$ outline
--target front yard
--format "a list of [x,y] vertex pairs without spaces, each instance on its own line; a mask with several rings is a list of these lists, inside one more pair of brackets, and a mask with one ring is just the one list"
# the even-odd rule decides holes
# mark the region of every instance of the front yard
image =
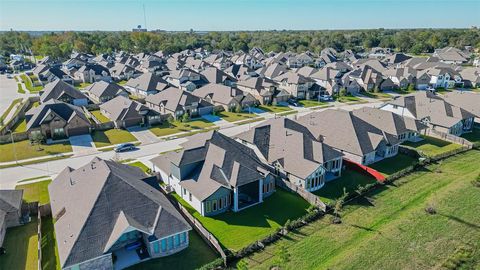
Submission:
[[245,120],[257,117],[257,115],[252,113],[253,114],[242,112],[243,113],[230,112],[226,111],[222,111],[217,113],[218,116],[229,122],[234,122],[242,120]]
[[39,202],[40,205],[44,204],[49,203],[49,199],[48,186],[51,182],[51,180],[46,180],[44,181],[37,182],[26,184],[22,184],[15,186],[17,187],[14,188],[18,190],[23,189],[23,200],[28,203],[35,202]]
[[307,213],[310,204],[297,195],[277,188],[276,192],[268,198],[262,203],[251,207],[236,213],[229,212],[212,217],[203,217],[178,196],[174,194],[175,198],[187,208],[192,215],[200,221],[220,242],[225,248],[237,251],[246,246],[272,233],[277,229],[283,226],[287,220],[293,220]]
[[132,142],[137,140],[131,133],[125,130],[121,129],[109,129],[111,130],[99,131],[94,131],[92,134],[92,138],[97,148],[119,144],[121,143]]
[[102,123],[110,122],[111,120],[102,114],[100,110],[93,110],[95,111],[90,111],[90,112],[96,119]]
[[258,108],[264,111],[272,113],[282,113],[290,111],[292,111],[292,109],[291,108],[287,106],[271,105],[262,105],[258,106]]
[[31,145],[29,140],[24,140],[19,142],[4,144],[0,145],[0,162],[7,162],[15,160],[14,149],[15,147],[16,159],[19,160],[26,159],[45,156],[63,153],[72,152],[72,148],[69,142],[65,142],[61,143],[48,145],[44,144],[39,146],[35,145]]
[[206,264],[214,260],[218,257],[214,251],[208,246],[196,231],[192,229],[189,233],[189,247],[181,252],[166,257],[154,259],[133,266],[126,269],[133,270],[147,270],[170,269],[197,269]]
[[386,93],[378,92],[361,92],[361,94],[370,98],[379,99],[391,99],[392,97],[392,96]]
[[384,176],[388,176],[404,169],[410,166],[415,164],[418,160],[416,158],[403,154],[400,153],[396,155],[396,156],[388,158],[385,159],[375,163],[368,166],[378,171],[384,175]]
[[430,157],[431,157],[451,151],[462,147],[461,145],[448,142],[437,138],[426,136],[422,136],[423,140],[419,142],[405,142],[404,145],[412,147]]
[[182,132],[186,132],[194,130],[209,128],[214,126],[214,124],[204,119],[195,119],[184,123],[185,122],[176,121],[170,124],[165,122],[160,125],[153,126],[148,129],[158,137],[170,135]]
[[313,193],[319,197],[324,203],[328,204],[333,202],[344,194],[344,189],[347,194],[358,189],[359,186],[364,186],[368,184],[375,183],[376,181],[374,178],[350,169],[346,169],[342,171],[342,175],[338,178],[328,182],[320,189],[314,192]]
[[3,245],[6,251],[6,254],[0,256],[0,269],[25,270],[37,269],[38,257],[37,247],[38,243],[37,228],[37,221],[36,217],[32,217],[32,221],[30,223],[20,226],[7,229]]
[[298,103],[302,105],[302,106],[306,108],[318,106],[325,106],[329,104],[330,103],[324,102],[313,100],[299,100]]
[[354,96],[339,96],[338,98],[337,96],[335,100],[342,103],[353,102],[364,102],[366,101],[361,99],[361,98]]

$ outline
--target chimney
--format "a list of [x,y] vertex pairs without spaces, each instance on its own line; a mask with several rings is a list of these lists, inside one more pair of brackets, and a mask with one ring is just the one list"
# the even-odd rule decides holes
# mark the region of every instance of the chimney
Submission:
[[324,136],[320,134],[318,137],[318,141],[322,143],[324,142]]

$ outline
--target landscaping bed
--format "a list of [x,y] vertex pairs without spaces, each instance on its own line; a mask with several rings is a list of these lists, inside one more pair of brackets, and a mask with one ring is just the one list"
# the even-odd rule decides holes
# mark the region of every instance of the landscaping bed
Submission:
[[310,204],[294,193],[290,193],[279,188],[277,188],[276,192],[272,195],[264,200],[264,202],[246,209],[239,212],[228,212],[212,217],[203,217],[186,202],[181,199],[178,195],[174,194],[175,198],[217,238],[221,245],[230,250],[237,251],[247,246],[252,243],[265,237],[284,225],[289,220],[293,220],[306,214]]
[[125,130],[121,129],[109,129],[111,130],[99,131],[94,131],[92,134],[92,138],[97,148],[102,147],[119,144],[121,143],[132,142],[137,140],[131,133]]

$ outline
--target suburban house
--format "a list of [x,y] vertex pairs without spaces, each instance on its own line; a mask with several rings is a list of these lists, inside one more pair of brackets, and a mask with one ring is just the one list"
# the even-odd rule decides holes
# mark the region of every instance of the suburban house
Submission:
[[105,67],[101,65],[97,64],[86,64],[79,68],[74,74],[74,78],[77,82],[86,83],[93,83],[99,81],[111,81],[110,73],[108,69]]
[[217,107],[221,107],[226,111],[230,111],[234,110],[239,106],[242,108],[252,107],[256,105],[257,101],[251,94],[242,91],[238,89],[218,84],[209,84],[197,89],[193,93],[194,95],[203,99],[210,103],[214,104]]
[[170,152],[159,156],[151,160],[154,166],[154,170],[159,173],[162,181],[174,189],[176,193],[188,203],[203,216],[213,216],[231,210],[235,212],[263,202],[264,199],[275,191],[275,180],[268,167],[260,161],[252,149],[216,131],[210,131],[192,136],[188,142],[182,144],[183,149],[179,152]]
[[77,169],[67,167],[49,184],[48,189],[51,203],[52,215],[55,220],[54,226],[60,264],[61,268],[70,270],[81,269],[123,269],[127,267],[149,259],[167,256],[178,252],[188,247],[190,226],[165,196],[159,190],[158,184],[149,177],[139,168],[96,157],[89,163]]
[[313,79],[305,77],[292,71],[289,71],[272,79],[278,83],[278,87],[287,91],[292,97],[300,99],[308,99],[313,98],[313,94],[310,93],[309,88],[312,87],[315,82]]
[[466,91],[455,91],[451,92],[447,92],[440,97],[448,103],[460,108],[470,113],[475,116],[480,121],[480,94]]
[[[270,104],[274,103],[274,95],[276,90],[277,90],[275,82],[269,79],[260,77],[250,77],[243,80],[239,80],[236,85],[237,85],[238,89],[250,94],[257,99],[258,102],[263,105]],[[283,99],[278,102],[284,101]]]
[[[471,88],[476,88],[480,87],[480,68],[478,67],[466,67],[459,71],[460,75],[462,78],[464,87]],[[480,64],[480,59],[479,62]]]
[[78,106],[82,106],[87,105],[89,100],[87,96],[80,91],[74,88],[72,85],[68,84],[61,80],[58,79],[45,85],[42,95],[40,97],[40,102],[44,103],[50,100],[54,99],[58,100]]
[[112,78],[119,81],[122,80],[128,80],[132,78],[138,77],[141,73],[141,72],[136,70],[135,68],[123,63],[116,62],[114,66],[109,69],[110,74]]
[[0,190],[0,247],[3,247],[3,243],[5,238],[7,228],[18,226],[22,224],[22,206],[23,190]]
[[118,96],[123,96],[128,98],[128,92],[121,86],[115,83],[111,83],[104,81],[100,81],[94,83],[86,88],[87,91],[92,101],[96,103],[103,103],[108,101]]
[[166,81],[172,85],[180,89],[188,91],[194,91],[197,87],[206,83],[206,81],[202,80],[201,75],[193,70],[186,68],[182,68],[182,69],[170,71],[170,75],[166,75]]
[[185,112],[191,117],[195,117],[201,115],[208,114],[212,112],[214,105],[198,97],[187,91],[184,91],[174,87],[170,87],[154,95],[147,96],[145,100],[146,106],[158,112],[163,115],[171,114],[174,119],[180,119]]
[[203,76],[203,77],[205,81],[209,83],[222,84],[228,86],[235,86],[237,79],[221,70],[217,68],[213,67],[208,67],[199,73]]
[[89,134],[91,125],[88,119],[81,108],[55,99],[51,99],[43,103],[38,106],[31,109],[25,113],[26,129],[30,136],[31,137],[36,134],[42,134],[47,139],[61,139],[72,136],[85,134]]
[[471,53],[467,53],[459,49],[452,47],[445,47],[447,48],[440,49],[436,49],[434,53],[433,52],[433,56],[439,58],[440,61],[444,63],[451,64],[462,64],[468,62],[468,60],[471,56]]
[[139,125],[146,126],[156,124],[161,122],[161,118],[160,113],[150,109],[146,106],[136,101],[131,100],[123,96],[118,96],[100,105],[100,109],[101,113],[114,122],[115,128],[126,128]]
[[125,89],[131,93],[135,95],[143,96],[147,96],[151,94],[156,94],[156,93],[165,89],[169,87],[168,83],[160,76],[152,73],[145,73],[137,77],[129,79],[125,85]]
[[398,146],[400,142],[394,135],[390,134],[359,118],[353,112],[342,110],[329,109],[321,112],[313,112],[299,118],[298,122],[308,128],[315,138],[322,138],[324,143],[341,152],[346,159],[365,165],[373,163],[389,157],[395,156],[398,152]]
[[430,81],[429,85],[435,88],[452,88],[456,86],[462,86],[463,84],[462,79],[459,73],[455,70],[451,68],[444,68],[437,67],[433,68],[430,68],[424,71],[430,76]]
[[322,142],[322,138],[315,138],[307,128],[296,122],[288,118],[282,118],[270,119],[245,132],[235,136],[239,141],[255,150],[255,152],[265,163],[274,167],[276,175],[310,191],[314,191],[322,188],[326,181],[329,181],[339,177],[341,173],[343,154],[339,151]]
[[380,109],[393,112],[400,115],[416,119],[431,128],[438,131],[459,136],[465,132],[469,132],[473,127],[474,119],[474,115],[468,111],[460,107],[455,106],[447,102],[440,97],[430,92],[417,92],[415,94],[399,97],[391,101],[386,102]]

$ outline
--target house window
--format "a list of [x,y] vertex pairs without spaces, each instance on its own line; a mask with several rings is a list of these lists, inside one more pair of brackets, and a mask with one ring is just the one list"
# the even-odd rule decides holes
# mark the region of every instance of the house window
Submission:
[[186,234],[188,233],[184,232],[182,234],[181,232],[180,239],[180,243],[183,244],[186,242]]
[[214,212],[215,211],[217,210],[217,202],[215,199],[213,202],[213,208],[212,206]]
[[175,247],[178,247],[180,244],[180,234],[176,234],[178,235],[175,235],[174,242]]
[[206,203],[206,211],[208,214],[211,210],[211,203],[212,202],[208,201]]
[[166,239],[162,239],[161,242],[161,251],[164,252],[167,250],[167,243]]
[[222,202],[223,198],[222,198],[218,200],[219,202],[219,209],[222,209],[223,207],[223,200]]
[[154,253],[159,253],[159,248],[160,250],[158,241],[156,241],[157,242],[154,242],[153,246],[154,250]]
[[192,199],[192,195],[193,194],[189,193],[189,200],[191,203]]
[[170,250],[174,249],[173,240],[173,236],[172,236],[168,238],[168,249]]
[[186,195],[186,189],[185,188],[181,188],[183,189],[183,194]]

